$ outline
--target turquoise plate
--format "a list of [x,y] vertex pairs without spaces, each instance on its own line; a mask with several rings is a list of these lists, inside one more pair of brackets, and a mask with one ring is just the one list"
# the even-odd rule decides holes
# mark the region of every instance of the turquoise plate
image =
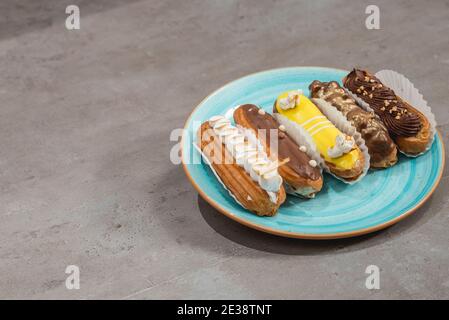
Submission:
[[306,200],[289,195],[274,217],[258,217],[239,206],[218,181],[208,166],[201,159],[193,144],[196,140],[195,133],[200,124],[214,115],[223,114],[236,105],[247,103],[253,103],[270,112],[275,99],[280,92],[292,89],[302,89],[305,94],[309,93],[308,86],[313,80],[328,81],[341,79],[348,72],[343,70],[315,67],[292,67],[261,72],[238,79],[224,86],[205,98],[192,113],[186,123],[182,141],[182,160],[185,171],[190,180],[202,197],[218,210],[229,217],[247,226],[269,233],[290,237],[314,239],[324,239],[350,237],[376,231],[391,225],[408,216],[428,199],[438,184],[444,168],[444,147],[438,133],[431,148],[426,154],[416,158],[408,158],[401,155],[397,165],[385,170],[370,171],[361,182],[352,185],[347,185],[326,174],[324,176],[324,186],[314,199]]

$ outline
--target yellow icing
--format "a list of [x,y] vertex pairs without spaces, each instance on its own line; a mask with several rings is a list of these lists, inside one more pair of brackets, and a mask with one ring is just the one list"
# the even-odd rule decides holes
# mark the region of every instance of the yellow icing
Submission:
[[279,103],[280,100],[288,97],[288,92],[283,92],[278,98],[276,102],[276,108],[278,113],[299,124],[311,134],[313,139],[316,144],[317,148],[326,162],[332,163],[337,167],[345,170],[352,169],[359,158],[357,148],[337,158],[330,158],[328,155],[328,148],[331,148],[335,145],[336,137],[343,133],[335,127],[307,97],[303,95],[300,95],[299,102],[295,102],[297,107],[285,110],[280,108]]

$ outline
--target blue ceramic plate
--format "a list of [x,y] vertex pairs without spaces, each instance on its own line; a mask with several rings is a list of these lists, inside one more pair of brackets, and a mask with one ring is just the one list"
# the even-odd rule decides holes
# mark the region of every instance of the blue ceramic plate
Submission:
[[313,199],[307,200],[289,195],[274,217],[259,217],[240,207],[217,180],[207,164],[201,161],[197,151],[192,146],[196,140],[195,133],[200,124],[214,115],[223,114],[236,105],[247,103],[253,103],[270,112],[276,97],[280,92],[293,89],[302,89],[306,95],[309,93],[308,86],[313,80],[327,81],[334,80],[340,81],[348,71],[317,67],[292,67],[261,72],[244,77],[232,82],[217,90],[200,103],[186,122],[182,143],[182,160],[186,174],[203,198],[218,210],[229,217],[245,225],[263,231],[282,236],[315,239],[325,239],[355,236],[375,231],[391,225],[408,216],[428,199],[438,184],[442,174],[444,165],[444,151],[441,139],[438,133],[430,150],[425,154],[417,158],[408,158],[401,155],[397,165],[385,170],[370,171],[361,182],[348,186],[325,173],[323,190]]

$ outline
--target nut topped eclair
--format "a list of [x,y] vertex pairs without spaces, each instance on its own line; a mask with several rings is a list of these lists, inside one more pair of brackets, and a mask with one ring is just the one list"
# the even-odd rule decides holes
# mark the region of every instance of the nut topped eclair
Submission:
[[304,146],[298,146],[294,140],[288,135],[280,124],[274,119],[272,115],[252,104],[246,104],[238,107],[234,112],[234,119],[237,125],[252,131],[264,147],[269,157],[281,162],[289,158],[289,162],[277,169],[286,184],[286,191],[291,194],[303,196],[309,198],[313,197],[322,188],[323,182],[321,171],[315,160],[312,160],[306,153],[307,148]]
[[356,101],[345,92],[336,81],[326,82],[322,82],[315,80],[309,86],[312,98],[323,99],[342,113],[351,123],[361,135],[367,145],[370,156],[370,166],[373,168],[385,168],[394,165],[397,161],[397,151],[396,146],[389,135],[387,130],[380,119],[372,112],[366,111],[357,105]]
[[367,71],[358,69],[353,69],[343,80],[343,85],[359,98],[369,105],[384,123],[390,134],[400,150],[406,154],[412,155],[416,155],[425,151],[428,145],[432,141],[431,126],[429,120],[419,111],[404,100],[397,96],[393,90],[386,86],[376,77]]

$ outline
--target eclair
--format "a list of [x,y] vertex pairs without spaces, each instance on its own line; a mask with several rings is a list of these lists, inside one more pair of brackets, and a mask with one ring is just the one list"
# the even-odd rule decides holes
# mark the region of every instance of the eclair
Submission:
[[252,104],[246,104],[238,107],[233,114],[234,120],[237,125],[250,130],[260,142],[269,157],[280,162],[290,159],[289,161],[278,169],[280,175],[283,179],[288,193],[305,197],[310,198],[314,197],[316,193],[322,189],[323,181],[321,171],[316,161],[311,159],[306,153],[307,150],[305,146],[299,146],[288,134],[270,114]]
[[401,152],[411,155],[417,155],[425,151],[432,140],[431,126],[429,120],[422,113],[412,106],[406,101],[397,96],[393,90],[383,84],[378,78],[366,71],[358,69],[354,69],[343,79],[343,83],[346,88],[369,105],[383,122]]
[[322,99],[341,112],[351,123],[361,135],[365,142],[370,156],[370,166],[373,168],[386,168],[394,165],[397,161],[397,150],[396,146],[383,123],[373,112],[366,111],[357,105],[356,101],[335,81],[327,82],[322,82],[315,80],[310,84],[309,88],[312,98]]
[[265,151],[255,144],[240,130],[231,124],[229,119],[222,116],[214,116],[202,124],[197,133],[197,144],[212,170],[220,181],[238,203],[248,210],[260,216],[273,216],[277,211],[279,207],[285,200],[286,196],[282,178],[278,172],[278,168],[282,163],[270,160]]
[[300,90],[295,90],[282,93],[275,102],[273,109],[274,115],[280,124],[285,126],[289,135],[293,137],[297,137],[301,135],[300,131],[303,130],[310,136],[327,168],[330,173],[343,180],[349,182],[356,180],[364,173],[365,157],[353,137],[342,132],[330,121],[326,117]]

